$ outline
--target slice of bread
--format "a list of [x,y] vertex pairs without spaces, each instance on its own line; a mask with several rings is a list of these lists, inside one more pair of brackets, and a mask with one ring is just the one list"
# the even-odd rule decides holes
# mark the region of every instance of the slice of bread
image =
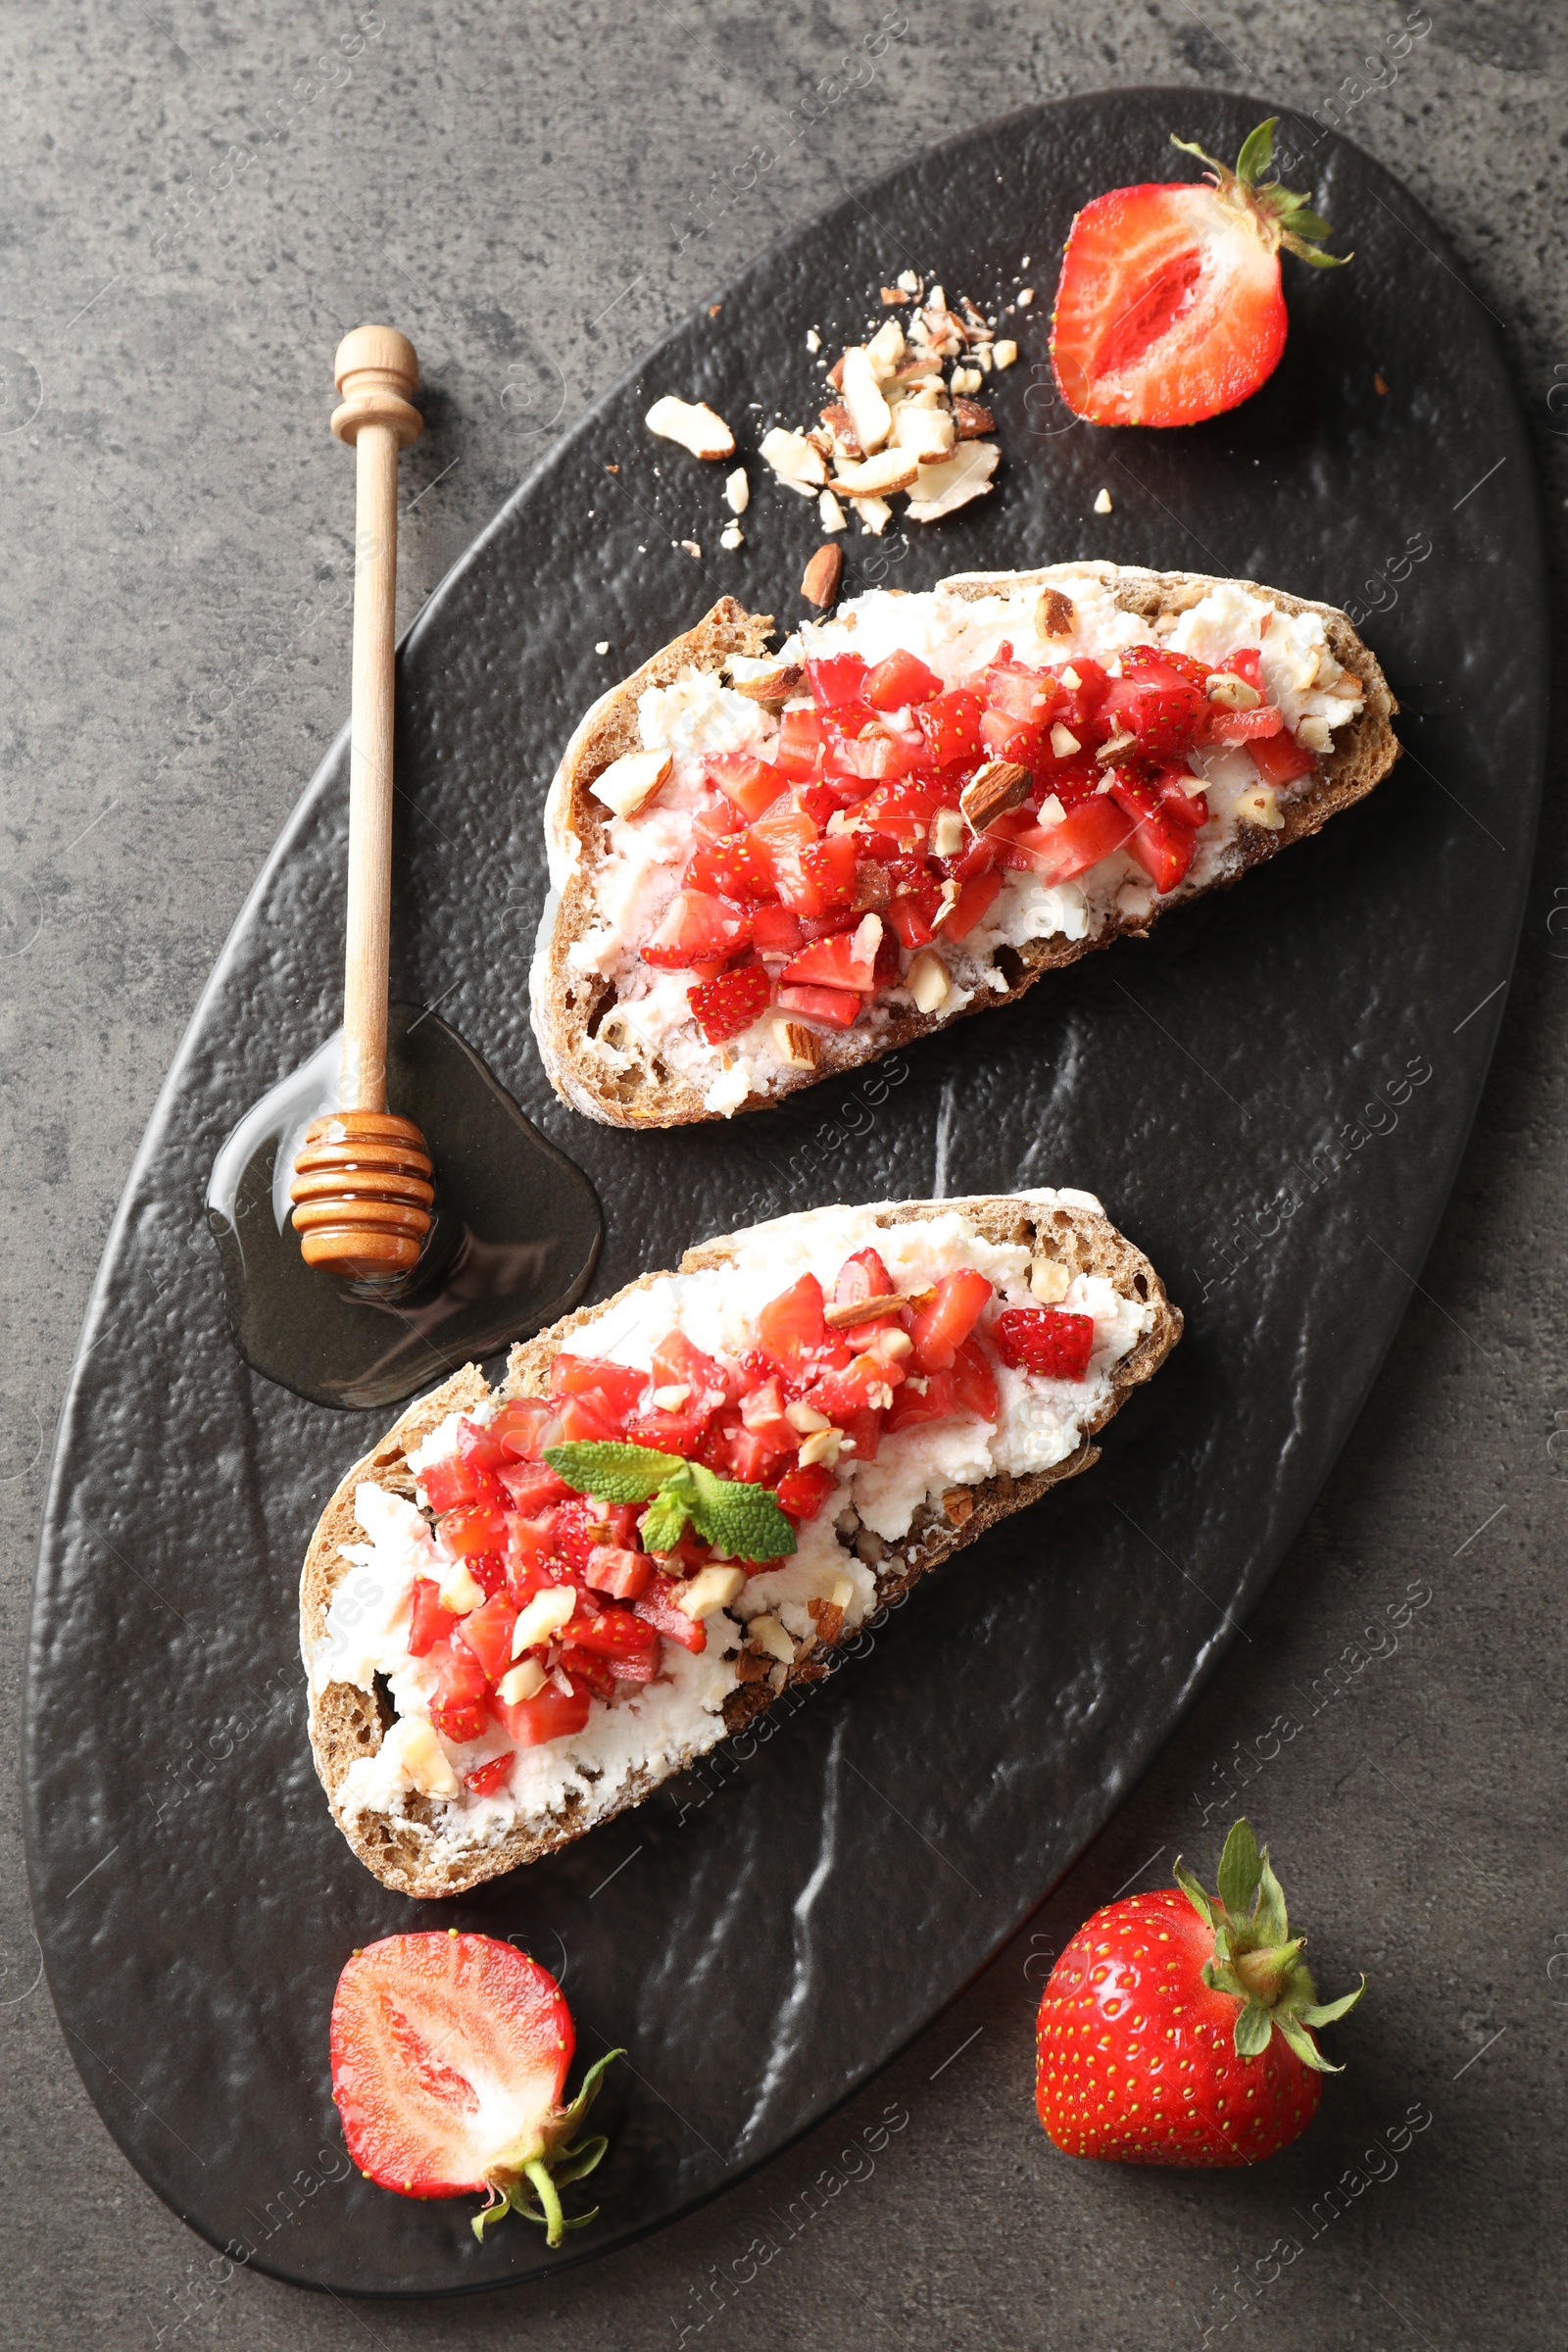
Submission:
[[[1108,1371],[1078,1429],[1075,1449],[1048,1469],[950,1488],[919,1507],[905,1537],[888,1544],[842,1504],[833,1529],[846,1565],[857,1561],[869,1575],[869,1623],[947,1558],[1099,1457],[1093,1440],[1135,1387],[1150,1379],[1181,1336],[1182,1318],[1149,1260],[1114,1228],[1091,1195],[1042,1192],[963,1200],[888,1203],[863,1211],[879,1231],[958,1211],[979,1239],[1056,1260],[1068,1276],[1099,1276],[1135,1310],[1146,1328]],[[337,1822],[362,1861],[387,1886],[414,1896],[446,1896],[548,1854],[646,1797],[657,1786],[768,1707],[781,1690],[830,1672],[830,1642],[808,1635],[786,1669],[752,1653],[744,1680],[739,1663],[720,1709],[607,1792],[583,1777],[564,1802],[534,1818],[519,1814],[502,1834],[475,1844],[442,1824],[443,1808],[422,1792],[403,1794],[397,1812],[349,1808],[339,1800],[346,1775],[359,1759],[376,1756],[395,1710],[376,1688],[313,1676],[309,1729],[316,1765]],[[407,1409],[381,1442],[347,1473],[322,1514],[303,1565],[300,1637],[307,1668],[322,1657],[332,1600],[354,1570],[342,1547],[366,1541],[355,1498],[366,1482],[412,1500],[416,1485],[408,1457],[450,1414],[480,1406],[491,1393],[478,1369],[468,1365]],[[612,1316],[625,1299],[663,1278],[650,1273],[598,1306],[581,1309],[513,1350],[500,1396],[544,1394],[556,1354],[574,1335]],[[733,1265],[742,1247],[801,1224],[796,1216],[707,1243],[685,1253],[682,1275]]]
[[[689,1123],[728,1114],[709,1109],[696,1084],[621,1022],[604,1027],[618,999],[614,980],[573,959],[573,951],[597,925],[595,883],[606,858],[611,813],[590,789],[612,760],[641,746],[637,700],[651,686],[667,686],[688,671],[721,671],[732,657],[763,654],[772,623],[725,597],[693,628],[598,700],[569,741],[549,794],[545,821],[552,887],[540,928],[530,979],[531,1016],[545,1070],[564,1101],[602,1123],[642,1128]],[[1079,562],[1018,572],[958,575],[938,584],[934,597],[961,602],[1054,588],[1070,600],[1075,584],[1102,584],[1118,609],[1160,632],[1215,589],[1241,589],[1288,614],[1317,614],[1334,659],[1360,683],[1362,707],[1339,731],[1315,772],[1282,797],[1278,830],[1241,825],[1205,879],[1189,879],[1147,907],[1114,911],[1077,940],[1058,933],[1003,947],[971,1000],[956,1011],[892,1006],[848,1030],[819,1034],[814,1068],[781,1067],[734,1108],[755,1109],[902,1047],[970,1013],[1012,1002],[1045,975],[1128,933],[1144,934],[1165,909],[1208,889],[1226,887],[1370,792],[1399,756],[1391,720],[1396,707],[1379,663],[1342,612],[1260,584]]]

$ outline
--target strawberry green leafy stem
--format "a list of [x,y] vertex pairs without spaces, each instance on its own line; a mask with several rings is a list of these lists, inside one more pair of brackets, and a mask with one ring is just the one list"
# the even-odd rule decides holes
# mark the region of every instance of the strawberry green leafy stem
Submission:
[[1336,256],[1321,250],[1321,241],[1334,233],[1329,223],[1310,208],[1308,194],[1288,190],[1276,180],[1262,177],[1271,168],[1277,116],[1257,125],[1243,143],[1234,172],[1192,143],[1172,135],[1171,144],[1204,162],[1221,199],[1251,218],[1272,252],[1281,244],[1298,258],[1319,270],[1341,266],[1353,256]]
[[1214,1953],[1200,1971],[1204,1984],[1241,2000],[1233,2034],[1237,2054],[1245,2059],[1262,2054],[1276,2029],[1300,2062],[1320,2073],[1344,2071],[1325,2060],[1307,2030],[1339,2021],[1359,2000],[1366,1987],[1365,1976],[1356,1989],[1335,2001],[1320,2005],[1310,1971],[1299,1957],[1305,1937],[1291,1937],[1285,1899],[1265,1847],[1260,1851],[1248,1821],[1241,1819],[1230,1829],[1220,1860],[1217,1897],[1210,1897],[1178,1856],[1175,1880],[1214,1937]]
[[[590,2067],[574,2099],[565,2109],[555,2111],[529,2138],[498,2161],[489,2177],[490,2199],[470,2223],[474,2235],[482,2244],[486,2229],[512,2210],[546,2229],[548,2247],[559,2248],[565,2230],[585,2228],[596,2218],[600,2208],[570,2219],[564,2214],[559,2189],[592,2174],[610,2146],[607,2134],[597,2134],[573,2146],[572,2139],[597,2095],[607,2068],[625,2052],[615,2048]],[[537,2193],[538,2204],[529,2201],[528,2186]]]
[[577,1441],[548,1448],[544,1461],[568,1487],[611,1505],[649,1503],[641,1531],[649,1552],[671,1551],[689,1524],[719,1552],[743,1560],[765,1561],[783,1557],[797,1550],[796,1531],[769,1489],[722,1478],[705,1466],[660,1450],[623,1442]]

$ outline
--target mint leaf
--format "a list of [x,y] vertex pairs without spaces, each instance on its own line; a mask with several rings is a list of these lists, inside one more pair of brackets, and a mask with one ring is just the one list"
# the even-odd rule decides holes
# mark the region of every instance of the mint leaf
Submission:
[[688,1523],[689,1515],[685,1499],[678,1494],[662,1491],[656,1496],[642,1522],[641,1531],[644,1546],[651,1552],[671,1551],[679,1542]]
[[793,1553],[798,1547],[794,1525],[780,1508],[773,1494],[760,1486],[722,1479],[703,1466],[694,1464],[689,1501],[690,1514],[701,1535],[719,1551],[744,1560],[768,1561]]
[[686,1465],[679,1457],[625,1442],[570,1441],[547,1449],[543,1459],[558,1477],[580,1494],[591,1494],[612,1505],[646,1501]]

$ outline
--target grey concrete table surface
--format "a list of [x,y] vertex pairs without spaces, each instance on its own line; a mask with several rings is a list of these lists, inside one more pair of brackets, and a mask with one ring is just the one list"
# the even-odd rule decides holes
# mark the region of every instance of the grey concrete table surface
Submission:
[[[410,617],[539,451],[673,320],[768,241],[921,147],[1030,100],[1152,78],[1240,88],[1337,117],[1434,210],[1506,334],[1534,427],[1558,564],[1568,490],[1568,308],[1554,213],[1568,132],[1568,27],[1559,9],[1484,0],[1260,9],[1248,0],[847,0],[331,6],[13,0],[0,17],[4,829],[0,920],[5,1200],[0,1691],[16,1724],[37,1527],[54,1426],[93,1270],[139,1135],[211,963],[270,842],[346,712],[352,523],[345,466],[324,435],[324,368],[340,331],[365,317],[395,318],[425,360],[430,430],[405,465],[401,608]],[[1159,1764],[1014,1948],[842,2116],[706,2210],[639,2247],[516,2296],[355,2308],[220,2266],[145,2188],[111,2143],[79,2085],[38,1975],[22,1876],[15,1734],[0,1751],[1,2342],[23,2346],[484,2346],[531,2334],[556,2346],[1198,2346],[1259,2326],[1282,2347],[1494,2346],[1564,2341],[1562,2091],[1568,1986],[1558,1551],[1566,1520],[1568,1372],[1559,1267],[1568,1226],[1568,846],[1557,764],[1501,1049],[1450,1211],[1367,1413],[1268,1601]],[[1099,1902],[1202,1853],[1244,1802],[1276,1845],[1328,1983],[1366,1967],[1376,1991],[1337,2044],[1349,2067],[1298,2147],[1252,2175],[1076,2165],[1045,2142],[1030,2103],[1033,2006],[1048,1955]],[[712,189],[804,100],[817,119],[753,191],[715,212]],[[834,103],[820,91],[884,27],[873,73]],[[865,2136],[891,2102],[906,2120],[874,2155]],[[1388,2134],[1412,2110],[1425,2121],[1402,2150]]]

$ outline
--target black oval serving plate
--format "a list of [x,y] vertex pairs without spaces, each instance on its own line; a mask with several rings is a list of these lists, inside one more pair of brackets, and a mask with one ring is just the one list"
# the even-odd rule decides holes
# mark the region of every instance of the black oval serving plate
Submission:
[[[108,2127],[157,2192],[213,2241],[283,2278],[352,2293],[443,2293],[517,2279],[626,2241],[740,2177],[866,2080],[972,1977],[1099,1830],[1223,1654],[1286,1550],[1361,1405],[1428,1250],[1473,1115],[1512,963],[1536,821],[1544,735],[1544,586],[1530,458],[1500,343],[1421,208],[1366,156],[1329,136],[1286,165],[1357,249],[1352,269],[1319,275],[1287,263],[1293,328],[1279,373],[1241,411],[1183,433],[1095,432],[1062,415],[1044,361],[1054,261],[1076,203],[1102,187],[1179,174],[1170,127],[1229,155],[1266,105],[1186,89],[1086,97],[1032,112],[919,159],[748,270],[559,444],[429,603],[401,655],[395,994],[441,1010],[600,1193],[609,1226],[596,1296],[743,1219],[819,1201],[1066,1182],[1094,1188],[1163,1270],[1189,1318],[1187,1340],[1093,1473],[987,1538],[797,1710],[562,1856],[455,1902],[416,1906],[380,1890],[332,1828],[307,1753],[294,1598],[302,1548],[338,1473],[385,1418],[325,1411],[251,1375],[231,1348],[201,1198],[217,1145],[248,1104],[336,1025],[347,760],[340,742],[304,798],[226,946],[157,1108],[107,1250],[61,1430],[33,1626],[27,1801],[36,1916],[62,2026]],[[790,618],[815,516],[756,467],[745,553],[692,560],[674,541],[717,548],[719,474],[650,439],[639,420],[655,393],[709,397],[733,421],[810,415],[819,385],[804,337],[858,332],[881,283],[911,264],[984,299],[1035,282],[1012,373],[990,379],[1005,460],[997,493],[906,548],[851,536],[851,578],[925,587],[947,571],[1090,555],[1245,575],[1361,608],[1400,700],[1409,756],[1367,805],[1217,900],[895,1062],[736,1124],[636,1138],[592,1127],[554,1102],[529,1042],[524,975],[543,890],[538,812],[554,759],[587,701],[726,589]],[[391,1931],[457,1923],[519,1938],[564,1977],[588,2057],[613,2039],[633,2052],[606,2094],[602,2219],[557,2258],[515,2221],[475,2245],[463,2204],[403,2202],[351,2173],[329,2100],[325,2031],[336,1973],[351,1947]]]

